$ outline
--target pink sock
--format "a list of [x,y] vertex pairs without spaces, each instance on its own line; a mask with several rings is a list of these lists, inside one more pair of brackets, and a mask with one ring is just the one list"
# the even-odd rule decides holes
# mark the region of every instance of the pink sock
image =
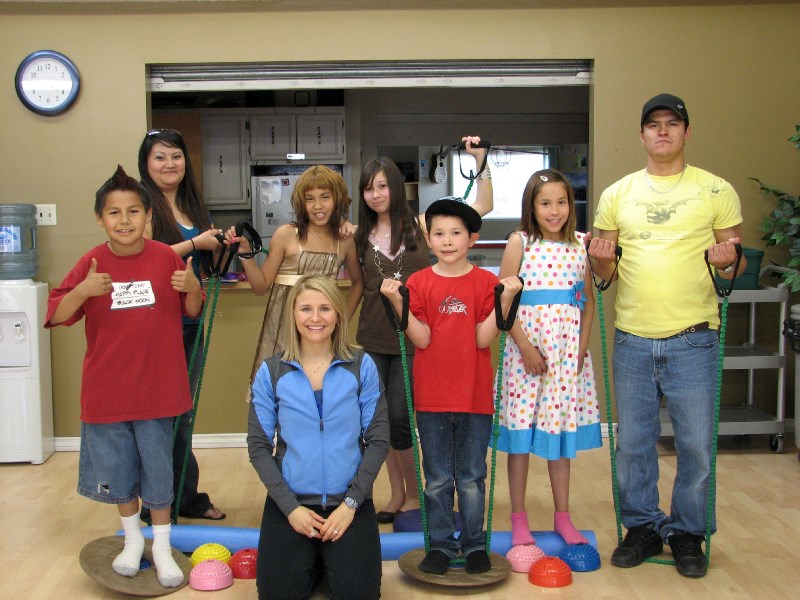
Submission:
[[567,544],[588,544],[588,540],[575,528],[571,521],[569,512],[566,511],[562,512],[554,512],[554,530],[564,539]]
[[526,512],[511,513],[512,539],[512,546],[521,545],[535,545],[535,540],[532,536]]

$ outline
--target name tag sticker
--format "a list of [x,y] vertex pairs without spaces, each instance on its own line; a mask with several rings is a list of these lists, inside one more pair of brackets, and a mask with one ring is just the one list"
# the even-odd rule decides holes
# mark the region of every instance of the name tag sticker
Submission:
[[155,305],[155,296],[150,281],[132,281],[130,282],[112,282],[113,288],[111,309],[114,310],[150,306]]

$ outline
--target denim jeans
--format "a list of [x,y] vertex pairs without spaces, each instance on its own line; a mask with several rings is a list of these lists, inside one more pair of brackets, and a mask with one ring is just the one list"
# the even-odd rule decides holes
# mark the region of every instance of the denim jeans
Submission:
[[[705,536],[716,386],[716,372],[719,348],[717,331],[710,329],[661,339],[642,338],[620,330],[615,330],[614,368],[615,393],[619,425],[616,454],[622,521],[627,528],[652,522],[664,541],[675,530]],[[666,515],[659,507],[658,481],[659,469],[656,445],[660,434],[659,408],[662,397],[666,398],[668,411],[673,427],[677,460],[677,471],[673,487],[670,516]],[[712,531],[716,530],[715,517],[712,511]]]
[[[492,415],[446,412],[442,413],[417,412],[417,423],[423,456],[423,465],[426,483],[424,493],[429,525],[431,548],[443,551],[453,559],[460,551],[465,555],[473,551],[485,548],[485,532],[483,528],[486,469],[486,454],[489,444],[492,426]],[[455,539],[454,494],[457,490],[458,496],[458,506],[462,521],[462,530],[459,540]]]
[[100,502],[115,504],[123,504],[140,497],[144,508],[162,509],[169,507],[172,501],[172,467],[170,457],[173,418],[166,417],[156,419],[118,422],[102,424],[82,423],[78,489],[79,494]]

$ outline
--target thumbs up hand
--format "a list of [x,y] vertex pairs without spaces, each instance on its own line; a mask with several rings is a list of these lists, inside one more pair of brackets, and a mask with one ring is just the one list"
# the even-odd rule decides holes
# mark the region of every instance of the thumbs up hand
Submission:
[[92,258],[90,267],[84,280],[79,284],[82,294],[88,297],[95,296],[99,296],[111,293],[113,288],[111,276],[107,273],[97,273],[97,260]]
[[201,288],[200,283],[196,276],[192,265],[193,261],[193,257],[191,255],[187,260],[185,269],[179,269],[174,272],[171,278],[171,283],[174,290],[178,292],[191,293],[198,292]]

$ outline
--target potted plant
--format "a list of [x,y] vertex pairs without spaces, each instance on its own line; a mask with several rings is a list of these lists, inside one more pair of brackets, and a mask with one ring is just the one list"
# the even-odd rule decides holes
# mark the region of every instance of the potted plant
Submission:
[[[762,191],[774,197],[776,201],[776,207],[764,221],[761,226],[761,230],[766,234],[761,238],[766,241],[766,247],[783,244],[789,246],[790,259],[782,275],[787,286],[794,292],[800,290],[800,236],[800,198],[782,190],[764,184],[761,180],[751,177],[752,180],[758,183]],[[796,133],[787,140],[794,143],[797,149],[800,149],[800,125],[796,125]]]

